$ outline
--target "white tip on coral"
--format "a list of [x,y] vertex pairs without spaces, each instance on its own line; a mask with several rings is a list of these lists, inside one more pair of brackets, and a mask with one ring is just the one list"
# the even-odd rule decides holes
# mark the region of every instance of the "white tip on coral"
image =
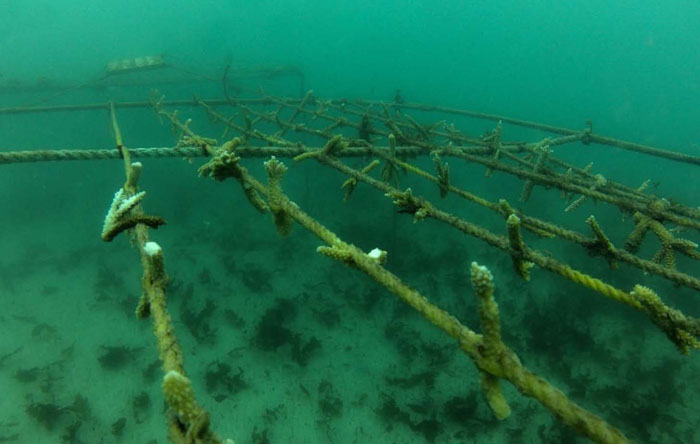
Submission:
[[368,257],[376,261],[380,264],[384,264],[386,260],[387,256],[387,252],[378,248],[374,248],[368,253],[367,254]]
[[144,251],[147,255],[152,257],[162,252],[162,250],[160,246],[155,242],[151,241],[144,243]]

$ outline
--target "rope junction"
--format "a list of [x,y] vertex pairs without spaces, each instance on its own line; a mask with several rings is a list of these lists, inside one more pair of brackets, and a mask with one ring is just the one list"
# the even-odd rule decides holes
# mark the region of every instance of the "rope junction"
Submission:
[[[597,443],[628,443],[622,432],[567,398],[562,392],[524,367],[514,352],[501,341],[499,318],[490,271],[473,263],[471,270],[483,334],[474,332],[383,267],[387,252],[365,252],[343,240],[292,202],[282,189],[281,180],[288,168],[277,159],[313,160],[346,176],[345,198],[349,199],[360,182],[378,191],[415,220],[433,219],[509,254],[517,275],[528,281],[535,265],[645,314],[683,354],[700,347],[700,321],[664,304],[654,291],[641,285],[625,290],[574,268],[563,260],[526,245],[522,235],[523,229],[536,237],[576,244],[614,269],[621,262],[644,273],[657,275],[679,286],[700,290],[700,279],[676,268],[677,253],[697,261],[700,257],[696,243],[678,236],[668,225],[700,231],[700,210],[647,193],[648,181],[634,188],[593,173],[590,166],[580,168],[553,156],[553,148],[576,143],[604,145],[679,162],[700,165],[699,157],[615,139],[593,133],[591,124],[580,131],[476,112],[414,103],[359,100],[322,100],[309,91],[302,99],[271,97],[168,101],[154,93],[150,101],[60,106],[0,108],[0,114],[94,110],[109,110],[118,149],[82,149],[0,152],[0,163],[110,159],[123,158],[126,174],[125,185],[118,191],[107,216],[103,238],[108,241],[124,231],[136,240],[144,272],[142,283],[144,290],[136,312],[140,319],[151,316],[165,375],[163,388],[169,408],[170,439],[176,443],[225,443],[210,428],[207,411],[196,402],[166,305],[163,257],[160,247],[148,239],[148,229],[164,223],[160,217],[146,215],[141,207],[144,194],[137,191],[141,165],[132,159],[163,157],[208,157],[208,162],[199,169],[199,175],[221,181],[232,178],[239,182],[248,200],[259,212],[271,212],[279,233],[287,236],[294,221],[325,242],[318,252],[367,274],[454,338],[480,371],[482,389],[496,417],[505,419],[511,411],[499,387],[501,378],[511,383],[522,393],[539,401],[563,422]],[[588,199],[609,204],[634,218],[635,226],[622,247],[614,245],[593,215],[586,219],[591,234],[576,231],[516,209],[506,200],[491,201],[455,185],[446,160],[451,158],[485,166],[487,176],[497,170],[522,180],[521,202],[529,200],[534,187],[557,188],[567,200],[561,211],[574,212]],[[178,141],[175,147],[128,148],[123,145],[116,116],[117,109],[152,107],[161,121],[171,124]],[[449,212],[408,189],[399,189],[399,174],[403,172],[436,184],[442,198],[451,193],[495,213],[506,221],[501,234]],[[426,124],[409,115],[418,111],[448,116],[459,116],[496,122],[494,129],[479,137],[470,137],[445,120]],[[197,107],[223,128],[222,143],[195,133],[191,118],[183,122],[173,107]],[[503,137],[506,124],[545,132],[551,135],[535,142],[509,141]],[[258,180],[241,164],[242,158],[266,158],[267,185]],[[650,259],[637,255],[645,236],[651,232],[662,245]],[[429,155],[436,171],[428,172],[408,160]],[[352,158],[369,159],[366,168],[353,168],[342,160]],[[371,174],[382,164],[378,178]]]

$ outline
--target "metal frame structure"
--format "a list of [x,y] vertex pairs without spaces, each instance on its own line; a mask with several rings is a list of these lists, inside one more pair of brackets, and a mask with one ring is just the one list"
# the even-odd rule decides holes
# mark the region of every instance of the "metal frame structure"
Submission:
[[[522,393],[537,400],[562,421],[597,443],[628,443],[622,432],[568,399],[562,392],[523,366],[514,351],[501,341],[499,316],[490,271],[472,263],[472,282],[478,302],[482,333],[476,333],[383,267],[388,252],[378,249],[366,252],[343,240],[292,202],[282,189],[282,178],[288,169],[279,159],[313,160],[348,177],[342,188],[348,200],[357,186],[368,186],[390,199],[400,212],[413,216],[415,220],[434,219],[511,256],[515,273],[527,282],[533,267],[546,270],[645,314],[683,354],[700,347],[700,321],[666,305],[654,291],[639,284],[628,290],[579,270],[567,260],[528,246],[522,234],[580,245],[581,250],[615,268],[620,262],[643,273],[655,274],[677,285],[700,291],[700,278],[676,268],[676,256],[681,254],[693,260],[700,260],[696,242],[678,236],[668,225],[700,230],[700,210],[661,198],[648,192],[648,181],[635,188],[556,158],[552,148],[575,143],[605,145],[678,162],[700,165],[700,157],[597,135],[590,124],[580,131],[465,110],[404,102],[399,96],[392,102],[361,100],[323,100],[310,91],[302,98],[275,97],[204,99],[167,101],[156,93],[148,101],[140,102],[1,108],[0,114],[109,109],[116,138],[116,148],[14,151],[0,151],[0,164],[68,160],[123,159],[127,180],[116,193],[104,224],[103,239],[108,242],[123,232],[136,240],[144,272],[142,280],[144,291],[136,312],[141,319],[151,316],[164,372],[163,389],[169,408],[170,439],[176,443],[225,443],[212,431],[206,410],[196,401],[168,311],[165,296],[167,288],[161,247],[149,240],[148,228],[156,228],[164,223],[159,217],[146,214],[141,205],[145,195],[138,187],[141,165],[136,159],[159,157],[207,157],[198,175],[221,181],[231,178],[237,181],[251,204],[262,213],[271,213],[280,235],[288,235],[294,222],[315,234],[325,244],[317,251],[367,274],[457,341],[479,370],[483,392],[499,420],[511,412],[499,386],[501,378],[511,383]],[[457,159],[484,166],[487,176],[498,171],[522,180],[521,201],[530,200],[534,187],[556,188],[563,194],[565,212],[575,212],[586,199],[613,206],[634,217],[635,225],[623,246],[614,245],[593,215],[586,219],[591,233],[580,232],[517,209],[508,200],[491,201],[459,186],[460,179],[451,176],[448,159]],[[119,109],[152,107],[161,120],[171,125],[178,139],[174,147],[127,148],[122,140],[117,118]],[[504,221],[502,232],[496,232],[441,208],[439,204],[398,186],[401,171],[435,184],[443,197],[450,193],[499,215]],[[222,143],[194,132],[195,122],[181,119],[175,108],[198,107],[223,128]],[[492,130],[480,136],[469,136],[447,121],[452,115],[495,122]],[[518,126],[549,133],[547,137],[530,142],[506,140],[507,126]],[[267,184],[256,178],[241,164],[243,159],[266,158]],[[637,254],[643,239],[652,235],[659,239],[660,249],[648,259]],[[410,160],[419,157],[431,157],[434,171],[423,170]],[[358,156],[368,160],[364,169],[352,168],[344,159]],[[437,122],[428,122],[416,115],[427,112],[445,117]]]

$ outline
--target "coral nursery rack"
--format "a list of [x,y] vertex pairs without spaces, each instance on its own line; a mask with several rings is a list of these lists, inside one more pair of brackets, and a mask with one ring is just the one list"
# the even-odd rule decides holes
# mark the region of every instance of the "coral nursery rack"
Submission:
[[[700,347],[700,321],[664,303],[654,290],[638,284],[629,289],[578,269],[576,264],[530,245],[544,239],[575,246],[613,269],[623,264],[628,273],[649,274],[695,291],[700,290],[700,279],[681,267],[700,259],[697,243],[677,235],[680,230],[700,230],[700,209],[650,193],[650,180],[632,187],[592,171],[592,166],[578,166],[554,155],[555,148],[600,145],[685,164],[700,165],[700,157],[611,138],[594,133],[591,123],[577,130],[466,110],[406,102],[398,95],[392,102],[319,98],[309,91],[302,99],[264,95],[254,98],[167,100],[156,93],[147,101],[32,107],[0,108],[0,115],[80,111],[109,111],[117,148],[0,151],[0,163],[12,163],[75,160],[122,159],[127,179],[114,195],[101,238],[108,242],[123,233],[135,240],[143,268],[143,294],[135,309],[139,318],[151,317],[164,373],[162,389],[168,406],[169,438],[176,443],[221,443],[228,441],[217,436],[186,375],[182,354],[166,304],[167,281],[161,246],[149,239],[149,228],[157,228],[165,222],[142,207],[146,193],[138,188],[142,159],[168,157],[205,158],[198,175],[220,181],[234,179],[257,212],[271,214],[280,236],[288,236],[294,223],[312,232],[324,244],[316,251],[368,275],[454,339],[478,369],[483,392],[496,417],[504,420],[511,412],[500,386],[501,379],[513,384],[521,393],[538,401],[563,422],[596,443],[628,443],[624,434],[601,418],[577,405],[549,382],[526,368],[513,350],[501,341],[501,326],[491,273],[484,267],[472,262],[471,279],[477,302],[481,333],[462,323],[384,267],[392,252],[378,248],[367,252],[342,239],[292,201],[283,188],[282,179],[295,162],[313,161],[344,176],[344,199],[352,199],[358,185],[378,191],[402,212],[418,221],[435,220],[507,254],[519,279],[530,282],[532,270],[544,270],[646,315],[682,354]],[[532,198],[535,187],[558,190],[562,196],[560,212],[578,214],[587,200],[603,204],[603,208],[615,207],[635,221],[623,245],[615,245],[594,215],[584,216],[589,232],[575,231],[542,214],[533,214],[504,199],[491,200],[465,188],[465,179],[454,175],[447,161],[481,165],[487,177],[497,172],[518,179],[522,185],[518,197],[523,204]],[[166,147],[127,147],[122,140],[116,113],[130,109],[149,107],[175,131],[177,143]],[[451,194],[503,218],[500,231],[470,220],[399,185],[404,174],[434,184],[441,199]],[[177,109],[198,109],[224,130],[219,140],[195,132],[196,122],[191,119],[182,120]],[[491,122],[489,131],[473,137],[448,119]],[[523,128],[547,135],[531,141],[508,141],[508,128]],[[256,177],[242,163],[263,157],[266,181]],[[640,254],[640,247],[647,236],[657,238],[659,248],[650,258]],[[362,159],[363,167],[350,166],[352,160]]]

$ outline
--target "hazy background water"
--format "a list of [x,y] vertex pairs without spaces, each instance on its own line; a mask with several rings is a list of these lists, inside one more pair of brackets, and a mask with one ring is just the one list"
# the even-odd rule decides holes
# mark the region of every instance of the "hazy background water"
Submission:
[[248,63],[290,63],[303,68],[313,89],[321,96],[391,97],[394,89],[401,89],[408,99],[490,110],[561,124],[582,125],[585,119],[593,119],[600,130],[650,143],[668,142],[681,150],[697,149],[697,127],[700,92],[700,41],[697,24],[700,20],[700,5],[693,1],[589,1],[585,2],[527,1],[315,1],[168,1],[130,2],[31,0],[4,0],[0,6],[0,73],[4,78],[45,76],[81,80],[92,75],[109,60],[164,53],[210,70],[222,69],[225,57]]

